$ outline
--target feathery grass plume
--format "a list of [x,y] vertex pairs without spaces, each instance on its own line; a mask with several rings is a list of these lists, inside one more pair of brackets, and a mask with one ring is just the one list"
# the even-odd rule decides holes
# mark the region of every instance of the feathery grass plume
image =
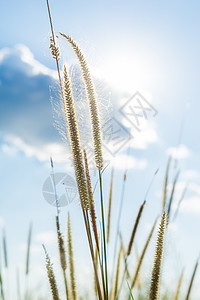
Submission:
[[198,266],[199,262],[199,256],[198,258],[195,265],[191,279],[189,285],[187,293],[185,300],[189,300],[190,295],[192,288],[194,280]]
[[52,57],[54,59],[55,59],[59,60],[60,58],[60,50],[58,46],[56,46],[56,43],[55,45],[54,40],[52,36],[50,36],[50,45],[49,47],[51,51]]
[[164,239],[166,224],[166,215],[165,210],[162,215],[162,216],[159,229],[158,231],[156,247],[155,254],[154,263],[152,273],[151,283],[149,299],[152,300],[156,300],[158,299],[159,289],[160,276],[162,260],[164,243]]
[[3,241],[3,246],[4,260],[5,268],[8,268],[8,258],[7,249],[6,234],[4,229],[3,231],[3,239],[2,243]]
[[163,195],[162,211],[164,211],[166,206],[167,193],[168,179],[169,175],[169,171],[171,163],[171,155],[168,160],[166,171],[165,176],[164,188]]
[[67,266],[66,257],[65,247],[64,242],[63,235],[61,234],[59,221],[58,214],[56,217],[56,222],[57,236],[59,252],[60,263],[63,275],[64,282],[65,286],[65,291],[67,299],[69,298],[69,292],[67,280],[66,271]]
[[141,205],[139,209],[137,217],[132,231],[131,237],[129,243],[127,252],[127,256],[129,256],[131,252],[132,247],[134,240],[137,229],[141,218],[144,207],[146,203],[146,200],[144,200],[144,201]]
[[45,252],[46,260],[46,265],[47,273],[50,285],[52,295],[53,299],[54,300],[60,300],[60,298],[58,292],[55,276],[53,270],[52,264],[50,260],[49,256],[44,245],[43,246]]
[[31,222],[29,229],[28,235],[27,248],[26,263],[26,274],[27,276],[29,272],[30,258],[30,249],[31,245],[32,231],[32,224]]
[[122,252],[122,245],[121,245],[119,250],[117,262],[117,266],[115,276],[115,280],[113,292],[113,298],[111,299],[115,300],[117,296],[118,292],[119,278],[120,268],[120,264]]
[[98,252],[99,252],[99,241],[97,227],[96,220],[96,216],[94,200],[93,195],[91,182],[89,170],[87,156],[85,149],[83,150],[84,154],[85,168],[86,178],[88,194],[89,202],[89,208],[91,220],[93,231],[95,239]]
[[181,275],[180,275],[178,283],[177,288],[174,295],[174,300],[178,300],[180,293],[180,291],[183,279],[184,271],[182,271]]
[[59,250],[60,262],[61,268],[65,271],[67,267],[66,258],[65,248],[64,244],[64,240],[60,230],[60,226],[58,216],[56,216],[56,222],[57,234],[58,246]]
[[93,82],[88,65],[87,64],[85,57],[81,50],[75,41],[69,36],[62,33],[60,33],[70,44],[72,47],[79,61],[82,72],[83,79],[86,87],[87,99],[88,97],[90,113],[93,138],[94,147],[95,159],[96,165],[99,170],[102,170],[103,166],[102,144],[101,139],[100,123],[98,109],[96,95],[94,86]]
[[170,218],[171,208],[174,197],[175,190],[177,182],[180,172],[178,171],[174,179],[174,180],[171,193],[168,205],[167,216],[167,223],[169,222]]
[[134,274],[131,286],[131,289],[135,286],[138,276],[143,260],[149,244],[151,239],[157,223],[158,218],[157,217],[154,223],[147,239],[145,244],[141,255],[137,263],[137,265],[136,270]]
[[89,205],[85,175],[82,155],[81,151],[79,135],[76,117],[75,113],[73,96],[72,94],[70,82],[66,68],[65,64],[64,67],[64,106],[65,114],[67,122],[71,148],[73,159],[76,177],[79,193],[82,207],[85,209],[88,209]]
[[74,264],[73,255],[72,235],[71,230],[70,216],[68,213],[68,249],[69,261],[70,275],[71,291],[72,295],[72,299],[75,300],[77,299],[76,285],[75,278]]
[[107,225],[107,243],[109,243],[110,231],[111,214],[112,201],[113,189],[113,182],[114,172],[114,168],[112,168],[111,175],[110,184],[109,197],[108,210]]

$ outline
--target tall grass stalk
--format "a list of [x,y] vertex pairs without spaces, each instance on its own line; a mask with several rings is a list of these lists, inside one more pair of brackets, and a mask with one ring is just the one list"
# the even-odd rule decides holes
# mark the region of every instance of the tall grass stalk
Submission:
[[0,292],[2,300],[5,300],[4,292],[3,281],[1,270],[0,271]]
[[168,181],[169,175],[169,171],[171,163],[171,157],[169,157],[166,170],[165,177],[164,187],[163,194],[162,210],[163,212],[165,209],[166,205],[167,193]]
[[59,252],[60,264],[62,271],[64,281],[66,297],[68,300],[70,296],[70,294],[68,286],[66,271],[67,267],[66,256],[65,248],[63,236],[60,230],[60,225],[58,216],[56,216],[56,224],[57,234],[58,248]]
[[154,231],[157,223],[158,218],[157,217],[153,225],[146,241],[142,252],[139,259],[137,263],[137,265],[132,281],[131,286],[131,290],[135,286],[138,276],[142,263],[148,247],[152,237]]
[[179,299],[180,291],[183,279],[184,272],[183,270],[179,278],[177,288],[174,295],[174,300],[178,300]]
[[143,210],[146,203],[146,200],[144,200],[144,201],[141,205],[138,212],[133,228],[129,242],[128,247],[128,249],[125,255],[124,270],[121,283],[120,286],[118,295],[118,297],[121,290],[123,283],[125,277],[128,271],[128,267],[127,262],[128,257],[131,253],[132,248],[134,241],[134,240],[137,230],[139,223],[140,222]]
[[111,175],[110,184],[109,197],[108,210],[107,225],[107,243],[109,243],[110,234],[110,230],[111,216],[112,201],[113,195],[113,184],[114,172],[114,168],[112,168]]
[[113,296],[112,299],[115,300],[117,296],[118,292],[119,281],[120,269],[120,264],[122,252],[122,246],[121,244],[118,255],[117,266],[115,276],[115,280],[113,292]]
[[31,246],[32,230],[32,222],[30,225],[28,234],[27,247],[26,263],[26,269],[25,274],[27,275],[29,274],[30,262],[30,252]]
[[157,241],[155,253],[154,263],[152,273],[151,284],[150,291],[149,300],[156,300],[158,299],[159,291],[160,276],[162,260],[164,243],[164,239],[166,224],[166,215],[165,210],[162,215],[162,216],[158,233],[157,237]]
[[70,216],[68,213],[68,254],[69,258],[70,276],[70,281],[71,287],[72,299],[75,300],[77,299],[76,283],[75,279],[74,262],[73,253],[72,236],[71,229]]
[[198,258],[195,265],[192,275],[189,285],[187,293],[185,300],[189,300],[189,299],[191,292],[194,280],[197,270],[199,262],[199,256]]

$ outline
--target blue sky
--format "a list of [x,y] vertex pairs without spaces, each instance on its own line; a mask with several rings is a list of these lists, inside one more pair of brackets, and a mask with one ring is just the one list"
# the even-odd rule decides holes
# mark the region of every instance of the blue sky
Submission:
[[[200,209],[200,173],[199,168],[200,158],[199,126],[200,94],[199,90],[200,64],[199,56],[200,50],[200,43],[198,36],[200,25],[199,15],[200,3],[196,1],[165,1],[127,1],[103,1],[99,2],[89,1],[76,1],[69,3],[65,1],[51,1],[52,14],[56,33],[63,32],[71,35],[79,42],[87,57],[97,83],[100,102],[100,110],[103,117],[109,116],[108,103],[110,101],[114,110],[114,116],[131,131],[131,125],[119,115],[119,108],[138,90],[158,111],[157,116],[148,120],[131,147],[131,157],[127,160],[125,148],[119,153],[114,163],[116,169],[115,176],[116,189],[114,215],[116,215],[119,204],[122,175],[125,164],[129,166],[126,198],[122,215],[122,230],[127,241],[138,209],[144,197],[147,188],[156,169],[160,168],[149,194],[149,198],[141,227],[138,236],[138,248],[142,247],[142,242],[150,224],[159,211],[161,204],[161,194],[168,154],[173,152],[175,147],[180,146],[176,153],[181,174],[176,197],[177,201],[185,185],[189,183],[188,193],[181,207],[179,217],[170,232],[167,242],[169,248],[165,255],[170,257],[171,265],[169,283],[175,281],[185,264],[189,277],[200,248],[200,242],[198,234]],[[37,270],[44,272],[41,243],[46,242],[54,258],[56,254],[56,248],[53,243],[54,219],[55,209],[46,203],[42,195],[42,187],[44,180],[50,175],[49,156],[53,155],[56,171],[66,171],[73,176],[73,169],[66,165],[69,158],[66,145],[53,125],[54,121],[50,95],[55,96],[55,102],[59,105],[57,84],[55,80],[55,63],[51,58],[48,47],[48,39],[50,31],[45,1],[25,1],[1,2],[0,51],[0,159],[2,168],[1,191],[1,228],[5,227],[8,238],[9,250],[9,260],[13,262],[14,270],[18,265],[23,276],[26,237],[30,220],[34,227],[32,263],[32,275],[37,285]],[[78,241],[82,224],[80,210],[77,204],[73,204],[62,210],[63,228],[65,228],[67,211],[71,211],[74,234]],[[75,79],[80,75],[73,67],[76,61],[70,48],[60,37],[59,42],[63,57]],[[104,173],[105,197],[107,197],[110,168]],[[77,104],[81,125],[85,120],[81,104]],[[84,275],[88,272],[80,258],[77,250],[76,254]],[[179,140],[182,121],[184,123],[181,140]],[[146,265],[150,268],[152,262],[147,260]],[[171,179],[177,170],[172,169]],[[176,272],[171,271],[176,264]]]

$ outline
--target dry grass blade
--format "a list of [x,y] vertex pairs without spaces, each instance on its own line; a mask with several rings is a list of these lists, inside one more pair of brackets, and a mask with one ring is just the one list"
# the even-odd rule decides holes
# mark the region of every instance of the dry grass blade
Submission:
[[76,177],[81,203],[84,209],[88,209],[89,205],[85,175],[82,155],[81,151],[79,135],[77,123],[74,106],[74,102],[71,89],[70,81],[67,72],[65,65],[64,67],[64,106],[65,114],[67,122],[71,148],[73,159]]
[[53,268],[48,254],[44,245],[43,246],[45,252],[46,258],[46,265],[47,273],[50,285],[52,295],[53,299],[54,300],[60,300],[60,298],[58,292],[57,286],[54,273],[53,270]]
[[167,215],[167,221],[168,223],[170,219],[171,209],[172,204],[174,197],[175,190],[178,179],[180,172],[177,172],[177,173],[174,180],[171,193],[168,206]]
[[111,299],[115,300],[117,297],[118,291],[119,279],[120,269],[120,265],[122,250],[122,245],[121,245],[119,250],[117,262],[117,266],[115,276],[115,280],[113,292],[113,298]]
[[8,268],[8,258],[7,249],[6,234],[4,229],[3,231],[3,242],[2,240],[3,244],[3,248],[4,258],[5,268]]
[[111,175],[110,185],[109,198],[108,211],[107,226],[107,243],[109,243],[110,231],[111,214],[112,201],[113,189],[113,182],[114,172],[114,168],[112,168]]
[[182,194],[179,201],[178,200],[178,204],[172,220],[172,221],[176,221],[175,220],[177,216],[182,202],[184,198],[188,188],[188,185],[186,184]]
[[133,277],[132,283],[131,285],[131,289],[135,286],[138,276],[143,260],[149,244],[153,234],[154,230],[156,226],[157,220],[158,219],[157,217],[154,223],[147,239],[145,244],[141,255],[137,263],[137,265],[135,273]]
[[162,215],[160,226],[158,231],[156,247],[155,254],[154,263],[152,273],[151,283],[149,299],[152,300],[157,300],[158,298],[159,290],[160,276],[162,260],[163,251],[164,241],[164,237],[166,225],[166,215],[165,210]]
[[191,292],[194,280],[198,266],[199,260],[199,256],[198,258],[195,265],[191,279],[189,285],[187,293],[185,300],[189,300],[189,299]]
[[89,202],[89,208],[91,220],[93,231],[97,248],[97,249],[99,253],[99,241],[97,227],[96,220],[96,216],[94,200],[93,195],[91,182],[89,170],[87,156],[85,149],[84,150],[84,154],[85,168],[86,176],[87,186]]
[[174,300],[178,300],[179,299],[180,291],[183,279],[184,271],[182,271],[181,275],[180,275],[178,283],[177,288],[174,295]]
[[128,247],[127,254],[128,257],[130,255],[134,240],[137,229],[141,218],[142,214],[146,201],[144,201],[140,207],[138,213],[134,226],[132,232]]
[[86,87],[87,96],[89,104],[90,113],[92,130],[94,147],[95,159],[96,165],[99,170],[102,170],[103,166],[102,144],[101,139],[100,123],[98,109],[96,95],[94,86],[90,71],[83,53],[77,44],[70,36],[60,33],[70,44],[72,47],[79,61],[81,67],[83,79]]
[[163,197],[162,210],[164,211],[166,206],[167,192],[168,180],[169,174],[169,170],[171,163],[171,157],[169,157],[167,167],[166,169],[165,180],[164,186]]
[[70,217],[68,213],[68,253],[69,259],[70,277],[71,289],[72,299],[75,300],[77,299],[76,285],[75,278],[74,264],[73,253],[72,237],[71,228]]
[[53,57],[56,61],[56,64],[58,75],[60,87],[63,101],[64,103],[64,99],[62,83],[60,72],[59,61],[60,56],[58,56],[60,53],[57,48],[56,46],[55,37],[53,26],[53,22],[52,21],[50,9],[49,2],[50,1],[46,0],[48,13],[50,24],[52,36],[50,40],[50,48],[52,53],[52,49],[54,49],[52,55],[53,53]]
[[32,229],[32,224],[30,224],[28,236],[27,249],[26,264],[26,274],[27,276],[29,272],[30,258],[30,249],[31,245]]

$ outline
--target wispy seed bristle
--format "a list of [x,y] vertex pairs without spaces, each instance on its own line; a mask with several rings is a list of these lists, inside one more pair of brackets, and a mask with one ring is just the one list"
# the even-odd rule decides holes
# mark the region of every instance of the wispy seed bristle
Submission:
[[83,161],[82,153],[81,151],[79,135],[77,123],[74,106],[74,102],[71,89],[70,81],[67,72],[65,65],[64,67],[64,106],[65,114],[67,122],[71,148],[73,159],[76,177],[79,192],[81,203],[84,209],[88,209],[89,206],[88,199],[86,181],[85,177]]
[[95,90],[91,74],[84,55],[81,50],[77,44],[70,36],[60,33],[70,44],[72,47],[79,61],[82,72],[83,79],[86,87],[86,91],[89,104],[90,113],[92,130],[93,140],[94,146],[95,160],[97,168],[100,170],[103,168],[103,164],[102,145],[101,139],[100,122],[99,115]]

